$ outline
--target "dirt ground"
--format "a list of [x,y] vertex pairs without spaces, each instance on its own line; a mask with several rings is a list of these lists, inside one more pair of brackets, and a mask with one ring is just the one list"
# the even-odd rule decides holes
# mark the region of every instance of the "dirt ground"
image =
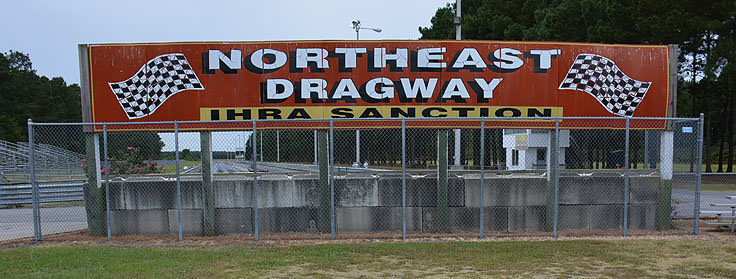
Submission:
[[[142,235],[112,236],[111,241],[105,236],[91,236],[84,230],[75,232],[44,236],[42,241],[37,242],[29,238],[0,242],[0,249],[28,246],[67,246],[80,245],[103,246],[138,247],[165,247],[218,246],[272,246],[295,245],[308,245],[332,243],[373,243],[380,242],[384,243],[399,242],[458,242],[462,241],[473,242],[496,241],[546,241],[555,240],[549,232],[535,233],[486,233],[483,239],[479,238],[477,233],[433,234],[408,234],[406,240],[402,239],[400,233],[359,233],[337,234],[334,241],[329,234],[262,234],[257,242],[252,234],[225,235],[219,236],[200,236],[184,235],[183,241],[178,241],[177,235]],[[556,240],[593,239],[690,239],[715,240],[736,243],[736,233],[711,227],[703,227],[698,235],[693,235],[690,230],[651,231],[640,231],[628,230],[628,236],[624,237],[622,231],[590,231],[569,233],[565,232],[560,232]]]

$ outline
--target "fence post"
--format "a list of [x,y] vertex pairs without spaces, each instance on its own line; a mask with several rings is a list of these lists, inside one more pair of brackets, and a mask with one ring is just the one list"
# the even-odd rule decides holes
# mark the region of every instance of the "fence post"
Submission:
[[254,240],[257,241],[259,240],[259,231],[258,208],[258,196],[257,173],[257,146],[257,125],[255,119],[252,122],[252,134],[251,138],[252,146],[252,162],[253,180],[252,201],[253,213],[254,235]]
[[314,160],[314,165],[318,165],[318,137],[317,133],[318,134],[317,130],[314,130],[313,133],[313,140]]
[[402,119],[401,137],[402,143],[401,142],[402,154],[402,239],[406,239],[407,212],[406,211],[406,134],[405,119]]
[[625,134],[624,173],[624,192],[623,215],[623,235],[626,236],[628,235],[628,216],[629,178],[629,162],[630,140],[630,118],[628,115],[625,119]]
[[354,164],[352,165],[359,167],[361,166],[360,153],[360,130],[358,129],[356,129],[355,137],[356,149],[356,159]]
[[276,161],[279,162],[280,162],[280,132],[278,129],[276,132],[276,144],[277,156]]
[[178,232],[178,240],[183,242],[183,237],[182,210],[181,184],[180,179],[180,163],[179,161],[180,157],[179,146],[179,142],[178,123],[176,120],[174,123],[175,155],[176,167],[176,171],[177,207]]
[[329,173],[330,195],[330,211],[331,239],[334,240],[335,238],[335,211],[334,188],[334,177],[335,173],[334,166],[334,132],[333,119],[330,119],[329,142]]
[[319,232],[322,233],[326,233],[330,230],[329,225],[330,207],[329,186],[328,138],[328,131],[323,129],[318,131],[318,151],[319,159],[318,157],[319,171],[319,188],[318,192],[319,196],[319,210],[317,223]]
[[111,239],[111,224],[110,201],[109,180],[109,176],[110,168],[108,154],[108,142],[107,125],[103,123],[103,153],[105,164],[105,200],[106,220],[107,238],[109,242]]
[[100,236],[105,235],[105,214],[103,197],[104,193],[102,189],[100,170],[101,169],[99,143],[99,135],[94,132],[94,126],[91,131],[85,134],[85,147],[88,167],[87,168],[88,183],[84,187],[85,208],[87,216],[88,229],[89,235]]
[[660,137],[660,180],[658,200],[657,221],[657,230],[666,230],[671,229],[672,197],[673,160],[673,143],[674,131],[669,128],[669,130],[662,131]]
[[698,133],[697,146],[698,150],[697,157],[696,183],[695,199],[694,204],[694,233],[695,235],[699,234],[700,199],[701,189],[702,169],[703,135],[704,119],[704,115],[702,112],[699,117],[698,128]]
[[34,230],[34,241],[40,241],[42,236],[41,234],[40,217],[39,192],[35,177],[35,164],[34,143],[33,124],[32,119],[28,118],[28,136],[29,144],[28,142],[29,154],[29,164],[31,175],[30,173],[31,179],[30,179],[32,191],[32,199],[33,207],[32,214]]
[[553,223],[553,237],[556,238],[558,237],[559,199],[559,178],[560,174],[559,165],[559,149],[560,145],[559,128],[559,118],[555,118],[555,140],[554,138],[555,144],[552,150],[554,159],[549,161],[552,165],[554,190]]
[[215,206],[214,185],[212,167],[212,135],[210,131],[202,131],[200,134],[201,158],[201,168],[204,204],[203,205],[203,235],[208,236],[213,236],[216,234],[215,223]]
[[650,159],[648,158],[650,157],[649,150],[650,149],[649,144],[649,130],[644,130],[644,167],[642,168],[646,169],[650,167],[649,163]]
[[480,212],[479,217],[479,238],[484,239],[484,209],[485,205],[484,198],[484,170],[485,138],[485,119],[481,117],[480,138],[480,201],[479,208]]
[[559,159],[556,158],[554,150],[558,143],[556,142],[557,138],[556,132],[559,132],[555,129],[548,132],[549,138],[548,144],[546,149],[547,153],[547,173],[546,190],[545,188],[546,196],[545,219],[545,232],[552,232],[554,237],[555,229],[555,175],[554,173],[555,169],[554,165],[558,163]]
[[259,157],[261,162],[264,162],[263,153],[263,133],[266,131],[261,131],[260,136],[259,134],[258,138],[260,141],[259,143],[260,153]]
[[448,130],[441,129],[437,131],[437,166],[438,170],[437,181],[437,231],[443,233],[449,232],[448,219],[448,142]]

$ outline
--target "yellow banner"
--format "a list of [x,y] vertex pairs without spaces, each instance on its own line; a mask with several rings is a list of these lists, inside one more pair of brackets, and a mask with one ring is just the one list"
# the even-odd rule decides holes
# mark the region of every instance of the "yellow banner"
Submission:
[[485,107],[471,106],[310,106],[308,107],[239,107],[217,108],[200,108],[200,120],[241,120],[290,119],[369,118],[377,118],[396,119],[412,117],[449,118],[466,117],[563,117],[563,107],[541,107],[519,106],[510,107],[504,106],[489,106]]

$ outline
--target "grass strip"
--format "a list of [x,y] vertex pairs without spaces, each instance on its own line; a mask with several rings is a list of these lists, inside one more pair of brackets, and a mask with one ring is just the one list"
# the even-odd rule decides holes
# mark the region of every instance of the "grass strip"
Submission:
[[529,277],[540,275],[547,277],[648,278],[686,278],[690,277],[731,278],[736,272],[736,244],[728,242],[684,239],[667,240],[633,239],[629,240],[571,240],[549,241],[460,242],[343,244],[299,245],[272,247],[149,247],[144,248],[73,246],[35,247],[14,248],[0,251],[0,278],[203,278],[302,277],[323,278],[346,277],[393,277],[410,278],[433,277],[486,277],[490,276]]

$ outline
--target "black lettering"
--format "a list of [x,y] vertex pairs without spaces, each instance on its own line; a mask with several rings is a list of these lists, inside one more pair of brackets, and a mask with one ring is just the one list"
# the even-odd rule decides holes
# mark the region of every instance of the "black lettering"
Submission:
[[347,103],[357,103],[357,100],[349,96],[344,96],[340,98],[336,99],[334,98],[336,90],[341,81],[336,80],[333,84],[333,85],[331,89],[328,93],[328,99],[324,101],[326,102],[324,103],[335,103],[339,100],[345,101]]
[[331,110],[332,115],[333,114],[332,118],[354,118],[354,114],[351,112],[354,111],[350,108],[335,108]]
[[281,119],[281,110],[279,109],[258,109],[259,117],[259,119],[268,119],[269,116],[273,118],[270,119]]
[[242,109],[241,113],[236,113],[236,109],[227,109],[226,112],[227,120],[236,120],[236,116],[240,116],[244,120],[250,120],[251,118],[251,110],[249,109]]
[[414,108],[409,108],[405,111],[400,108],[392,107],[391,110],[391,118],[406,117],[416,117],[416,109]]
[[373,61],[374,61],[374,51],[372,50],[368,50],[367,53],[367,60],[366,65],[367,63],[367,68],[368,72],[380,72],[381,70],[381,68],[376,68]]
[[456,53],[450,63],[446,64],[448,65],[446,72],[457,72],[460,70],[468,70],[471,72],[483,72],[483,68],[479,68],[474,65],[464,65],[464,66],[460,68],[456,68],[452,67],[455,63],[459,57],[459,56],[463,51],[461,50],[457,52]]
[[[285,101],[285,99],[269,99],[265,96],[267,96],[267,82],[261,82],[260,85],[260,93],[261,103],[281,103]],[[284,85],[280,84],[276,84],[276,93],[282,93],[286,90],[285,89]]]
[[[547,73],[547,69],[541,69],[541,54],[532,54],[529,52],[524,52],[524,57],[528,59],[528,58],[532,58],[534,63],[534,73]],[[555,54],[551,54],[549,59],[553,59],[557,57],[557,55]]]
[[461,96],[456,96],[458,95],[453,96],[448,99],[444,98],[443,97],[448,86],[450,81],[449,80],[444,82],[435,101],[438,103],[444,103],[448,101],[446,100],[452,100],[456,103],[466,103],[466,100]]
[[488,65],[488,69],[494,72],[499,73],[511,73],[516,71],[520,68],[508,69],[503,69],[495,65],[494,62],[502,61],[511,62],[509,61],[495,58],[492,51],[487,57],[490,62],[486,65]]
[[468,84],[472,90],[476,95],[476,101],[479,103],[488,103],[489,99],[485,98],[484,97],[484,92],[482,88],[478,84],[474,79],[473,81],[469,81]]
[[[515,108],[502,108],[497,110],[496,111],[495,113],[496,117],[520,117],[521,115],[521,111]],[[512,115],[510,116],[506,116],[504,113],[508,111],[512,113]]]
[[449,84],[449,80],[447,81],[445,81],[440,89],[439,93],[435,101],[435,102],[440,103],[442,103],[447,102],[445,101],[447,100],[442,98],[444,94],[444,93],[447,88]]
[[[295,51],[291,51],[293,52],[289,52],[289,62],[290,72],[293,73],[302,73],[304,69],[298,68],[296,66],[296,60],[297,60]],[[319,68],[317,62],[315,61],[307,61],[307,66],[310,70],[310,72],[315,73],[323,73],[326,71],[323,69]],[[329,54],[328,52],[328,56],[329,58]]]
[[[413,99],[406,96],[406,90],[403,86],[403,84],[400,79],[397,81],[393,81],[394,83],[395,93],[397,97],[401,103],[411,103]],[[417,98],[412,98],[418,103],[424,103],[428,102],[429,98],[423,98],[421,93],[422,92],[418,91],[416,97]],[[415,86],[416,83],[421,82],[426,82],[425,85],[429,82],[421,79],[417,81],[409,81],[410,85]]]
[[489,115],[489,109],[487,108],[480,108],[480,116],[483,117],[488,117]]
[[[215,74],[216,69],[209,69],[209,56],[208,52],[202,52],[202,64],[203,74]],[[222,61],[220,61],[220,66],[219,64],[220,69],[223,73],[230,74],[235,74],[237,73],[237,69],[231,69]],[[231,52],[225,52],[224,54],[228,56],[229,57],[231,57]]]
[[220,120],[220,111],[217,109],[211,109],[210,114],[210,120]]
[[[350,73],[352,72],[352,68],[346,68],[345,65],[346,63],[345,58],[346,54],[342,53],[337,53],[334,51],[329,51],[328,57],[337,57],[338,61],[338,72],[345,73]],[[356,53],[356,61],[358,57],[360,59],[363,55],[363,53]],[[357,65],[357,60],[356,63]]]
[[360,118],[384,118],[376,108],[366,108],[363,112],[359,117]]
[[[301,83],[300,81],[298,82],[294,82],[294,91],[295,89],[294,98],[294,102],[297,103],[306,103],[306,99],[300,97],[302,96],[301,92]],[[323,100],[319,98],[318,93],[316,92],[310,92],[310,99],[312,103],[323,103]]]
[[453,111],[457,111],[459,113],[459,117],[468,117],[468,112],[474,110],[474,108],[465,108],[461,107],[459,108],[452,108]]
[[[410,51],[410,58],[412,63],[410,63],[410,72],[441,72],[442,68],[434,68],[418,67],[417,62],[418,64],[418,52],[416,51]],[[442,61],[434,60],[430,62],[440,62]]]
[[[431,107],[424,109],[422,112],[422,116],[425,117],[446,117],[446,109],[439,107]],[[433,113],[431,113],[436,111],[441,113],[433,116]]]
[[296,67],[296,53],[295,51],[291,51],[290,53],[289,51],[289,72],[292,73],[302,73],[303,71],[303,69],[299,68]]
[[[362,84],[358,90],[362,100],[365,102],[370,103],[374,103],[387,102],[391,100],[387,98],[383,99],[375,99],[367,95],[366,86],[367,81],[366,83]],[[378,83],[377,86],[378,88]]]
[[551,117],[552,115],[552,109],[547,108],[543,109],[543,112],[540,112],[538,109],[534,108],[529,108],[527,113],[527,117]]
[[[259,74],[272,73],[280,69],[281,68],[267,70],[259,68],[252,64],[251,58],[252,54],[249,54],[243,61],[243,66],[250,72]],[[267,64],[271,64],[271,63],[275,62],[276,58],[274,54],[270,53],[263,55],[263,58],[268,60]]]
[[288,119],[311,119],[310,115],[303,109],[301,108],[295,108],[289,115],[287,118]]

